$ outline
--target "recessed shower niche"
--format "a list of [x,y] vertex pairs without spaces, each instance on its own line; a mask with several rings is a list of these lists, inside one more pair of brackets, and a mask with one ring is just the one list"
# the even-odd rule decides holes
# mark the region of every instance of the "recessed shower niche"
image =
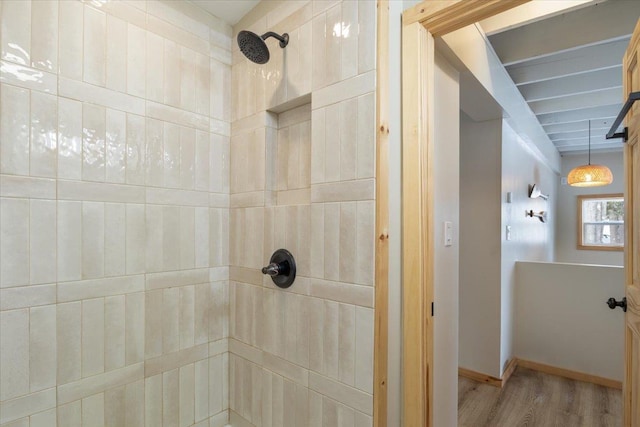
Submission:
[[311,102],[282,111],[278,114],[272,112],[274,128],[267,130],[266,161],[266,174],[267,178],[265,199],[265,253],[269,254],[280,248],[286,248],[295,256],[299,275],[309,276],[311,212],[310,207],[311,177]]

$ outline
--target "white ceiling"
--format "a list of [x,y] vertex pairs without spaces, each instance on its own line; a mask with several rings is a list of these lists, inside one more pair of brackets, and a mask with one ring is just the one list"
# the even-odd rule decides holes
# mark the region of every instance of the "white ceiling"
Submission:
[[524,25],[510,25],[500,28],[495,26],[489,30],[489,40],[504,66],[552,142],[560,152],[587,150],[588,143],[588,121],[591,120],[591,137],[592,149],[599,150],[622,149],[621,139],[607,141],[604,137],[621,108],[623,96],[622,81],[622,56],[640,13],[640,1],[610,0],[581,4],[580,8]]
[[215,16],[223,20],[231,26],[235,25],[242,17],[258,4],[260,0],[191,0],[191,1]]

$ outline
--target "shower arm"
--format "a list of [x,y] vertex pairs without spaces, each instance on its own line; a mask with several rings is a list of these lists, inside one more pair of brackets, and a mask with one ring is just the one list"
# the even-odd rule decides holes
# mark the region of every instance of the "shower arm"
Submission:
[[260,37],[264,40],[265,40],[270,37],[274,37],[275,38],[280,42],[279,44],[281,48],[283,48],[287,46],[289,40],[289,36],[286,32],[282,35],[270,31],[265,33],[261,36]]

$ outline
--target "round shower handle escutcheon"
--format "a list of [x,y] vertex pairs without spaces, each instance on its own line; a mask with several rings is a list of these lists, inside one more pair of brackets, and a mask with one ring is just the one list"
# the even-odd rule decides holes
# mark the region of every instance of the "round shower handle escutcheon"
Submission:
[[296,265],[292,254],[285,249],[277,249],[270,258],[270,264],[262,268],[262,273],[270,276],[272,280],[278,287],[287,288],[292,285],[296,274]]

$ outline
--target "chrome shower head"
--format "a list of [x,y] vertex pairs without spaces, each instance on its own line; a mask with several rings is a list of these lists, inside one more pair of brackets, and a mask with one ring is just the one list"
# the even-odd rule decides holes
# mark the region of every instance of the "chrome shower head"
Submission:
[[245,56],[254,63],[260,64],[264,64],[268,62],[270,58],[269,50],[265,42],[268,37],[273,37],[279,40],[279,44],[281,48],[286,47],[290,38],[286,32],[282,35],[272,32],[268,32],[260,36],[252,32],[243,30],[238,33],[237,40],[240,49]]

